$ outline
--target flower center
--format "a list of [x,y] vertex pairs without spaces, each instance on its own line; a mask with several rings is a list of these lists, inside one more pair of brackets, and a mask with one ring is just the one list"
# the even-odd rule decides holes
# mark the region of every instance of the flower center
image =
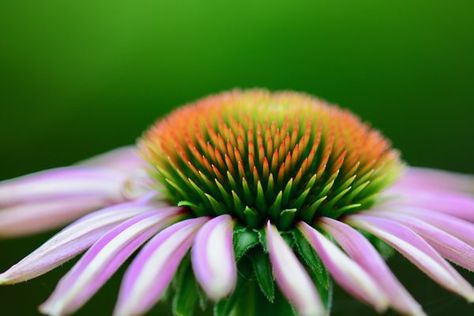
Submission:
[[373,204],[379,192],[396,178],[402,165],[397,152],[391,149],[389,142],[377,131],[364,124],[353,114],[307,95],[291,92],[272,93],[264,90],[234,91],[209,97],[183,107],[156,123],[144,136],[140,144],[143,155],[151,165],[150,173],[164,188],[170,202],[189,207],[196,216],[230,214],[241,220],[242,224],[252,227],[260,226],[266,219],[270,219],[282,229],[289,229],[296,219],[309,222],[322,215],[336,218],[348,212],[366,209]]

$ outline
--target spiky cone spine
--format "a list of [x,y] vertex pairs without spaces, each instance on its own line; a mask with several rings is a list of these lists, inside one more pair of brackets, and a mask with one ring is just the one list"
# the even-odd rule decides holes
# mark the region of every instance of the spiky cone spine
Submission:
[[237,91],[210,97],[179,109],[150,129],[140,142],[143,155],[152,167],[151,173],[165,186],[169,201],[188,207],[197,215],[211,215],[232,214],[249,227],[260,227],[265,219],[270,219],[285,231],[298,219],[310,222],[319,216],[337,218],[346,213],[369,207],[382,189],[396,179],[402,166],[397,152],[391,149],[390,143],[376,131],[371,129],[351,113],[304,94],[285,92],[274,94],[261,90],[243,92]]

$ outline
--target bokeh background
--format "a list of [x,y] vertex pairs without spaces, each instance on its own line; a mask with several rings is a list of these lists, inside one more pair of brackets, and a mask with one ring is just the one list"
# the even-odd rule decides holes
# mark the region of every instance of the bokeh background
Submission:
[[[408,163],[474,174],[474,2],[468,0],[434,1],[403,0],[393,1],[366,0],[354,1],[313,0],[309,1],[161,1],[157,0],[25,1],[2,0],[0,6],[0,180],[39,170],[67,164],[134,141],[155,119],[181,104],[212,93],[236,87],[266,87],[270,89],[294,89],[311,93],[350,109],[384,132],[402,152]],[[395,256],[389,261],[396,273],[431,315],[472,315],[473,307],[436,286],[401,257]],[[48,275],[18,286],[0,288],[1,315],[37,315],[36,306],[48,297],[59,277],[72,265],[68,264]],[[40,236],[0,241],[0,270],[6,269],[52,234],[46,233]],[[78,315],[108,315],[113,309],[122,270]],[[337,289],[333,315],[373,315],[372,311]],[[155,313],[166,315],[165,307]],[[474,276],[464,273],[473,282]]]

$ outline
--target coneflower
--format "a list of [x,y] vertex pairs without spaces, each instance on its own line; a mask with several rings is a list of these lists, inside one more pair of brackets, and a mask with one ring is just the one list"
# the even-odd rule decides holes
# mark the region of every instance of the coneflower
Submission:
[[474,289],[447,261],[472,271],[474,267],[474,179],[470,176],[405,166],[386,138],[349,112],[307,95],[291,92],[272,93],[262,90],[240,91],[236,90],[206,98],[180,108],[151,127],[134,147],[120,149],[70,167],[46,171],[0,183],[0,237],[12,237],[54,228],[79,218],[0,276],[0,284],[12,284],[38,277],[85,251],[82,257],[62,279],[49,299],[39,307],[41,312],[52,315],[73,314],[92,297],[129,257],[138,252],[124,276],[114,315],[144,315],[161,299],[172,300],[174,315],[190,315],[199,307],[211,306],[215,315],[247,315],[272,312],[282,315],[294,312],[299,315],[329,315],[331,306],[332,279],[350,294],[380,312],[392,308],[402,314],[423,315],[423,310],[390,271],[384,260],[387,250],[395,249],[440,285],[472,302],[474,298]]

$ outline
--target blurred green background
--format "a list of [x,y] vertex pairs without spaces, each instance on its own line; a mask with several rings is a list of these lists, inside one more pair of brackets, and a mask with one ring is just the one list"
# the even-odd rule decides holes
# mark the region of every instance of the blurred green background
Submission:
[[[24,1],[2,0],[0,6],[0,180],[46,168],[64,165],[134,141],[154,120],[178,105],[212,93],[236,87],[266,87],[270,89],[293,89],[309,92],[352,110],[384,132],[402,152],[408,163],[470,173],[474,173],[474,2],[468,0],[434,1],[401,0],[397,1],[364,0],[360,1],[144,1],[97,0],[93,1]],[[437,286],[399,256],[389,260],[392,267],[430,315],[465,315],[474,312],[472,307]],[[18,286],[0,288],[1,315],[35,315],[37,305],[47,297],[60,277],[72,265],[68,264],[51,274]],[[52,234],[47,233],[36,237],[0,241],[0,270],[5,270]],[[78,315],[107,315],[112,311],[121,276],[114,278]],[[333,315],[372,315],[371,310],[337,290]],[[465,274],[473,282],[474,276]]]

